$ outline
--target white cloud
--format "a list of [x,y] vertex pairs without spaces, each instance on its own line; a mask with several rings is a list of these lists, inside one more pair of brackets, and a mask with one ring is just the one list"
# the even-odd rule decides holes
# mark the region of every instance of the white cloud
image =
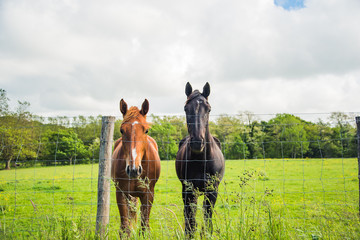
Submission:
[[260,113],[299,112],[360,111],[358,104],[353,103],[360,89],[360,31],[358,27],[360,4],[359,0],[309,0],[305,2],[305,8],[289,11],[276,6],[273,1],[264,0],[248,1],[191,1],[173,2],[167,1],[141,2],[108,0],[102,2],[89,0],[67,1],[63,0],[49,1],[4,0],[0,5],[0,83],[11,99],[29,100],[33,112],[47,115],[108,114],[118,114],[118,102],[122,97],[131,105],[140,106],[145,97],[150,100],[150,113],[182,113],[185,97],[184,92],[185,82],[190,81],[195,88],[202,88],[206,81],[210,82],[212,90],[210,100],[214,114],[226,113],[231,114],[244,110]]

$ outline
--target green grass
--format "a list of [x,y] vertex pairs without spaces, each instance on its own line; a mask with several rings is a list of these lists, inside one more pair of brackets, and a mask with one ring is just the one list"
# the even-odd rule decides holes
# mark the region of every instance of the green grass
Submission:
[[[266,160],[227,161],[225,175],[220,187],[218,200],[215,207],[213,239],[358,239],[360,235],[360,225],[358,215],[358,194],[357,159],[264,159]],[[94,238],[97,197],[97,183],[98,165],[78,165],[72,166],[43,167],[0,171],[0,239],[6,239],[90,239]],[[150,219],[151,232],[146,233],[145,239],[183,239],[183,229],[184,221],[182,212],[181,185],[176,176],[174,161],[163,161],[161,176],[155,188],[155,199]],[[119,215],[115,201],[114,187],[112,185],[109,239],[117,239],[120,222]],[[197,239],[209,237],[202,229],[202,197],[199,198],[197,220],[198,224]],[[137,234],[133,234],[134,239],[142,238]]]

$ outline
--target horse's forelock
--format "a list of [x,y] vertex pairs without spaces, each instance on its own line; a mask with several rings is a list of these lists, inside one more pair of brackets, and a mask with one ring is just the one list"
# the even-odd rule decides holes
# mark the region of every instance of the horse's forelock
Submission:
[[201,96],[207,101],[203,102],[207,105],[208,105],[209,108],[211,108],[211,107],[206,98],[204,97],[203,96],[198,90],[194,90],[187,99],[186,103],[184,104],[186,105],[191,101],[196,98],[200,96]]
[[126,115],[124,116],[122,124],[126,123],[133,119],[143,120],[144,121],[139,121],[143,124],[149,125],[146,121],[146,116],[141,115],[140,111],[137,107],[133,106],[126,112]]
[[195,98],[196,98],[202,94],[197,90],[194,90],[187,99],[186,104],[187,104],[192,100]]

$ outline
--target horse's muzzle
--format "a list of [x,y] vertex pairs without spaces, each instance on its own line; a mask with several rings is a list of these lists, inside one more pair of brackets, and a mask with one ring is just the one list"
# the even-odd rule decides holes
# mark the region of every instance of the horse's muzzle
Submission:
[[137,167],[133,168],[128,165],[127,164],[125,171],[126,169],[126,174],[131,178],[136,178],[140,176],[142,172],[142,170],[143,170],[141,165],[140,165]]
[[191,150],[195,152],[202,152],[204,148],[205,144],[204,145],[204,140],[202,139],[197,139],[191,138],[190,143]]

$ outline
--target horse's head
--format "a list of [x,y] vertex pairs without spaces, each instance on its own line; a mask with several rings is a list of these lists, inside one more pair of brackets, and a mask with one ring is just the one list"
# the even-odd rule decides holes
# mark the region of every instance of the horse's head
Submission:
[[207,82],[203,88],[203,92],[201,93],[197,90],[192,91],[192,87],[189,82],[186,85],[185,92],[187,96],[187,100],[184,109],[186,113],[186,118],[188,130],[190,137],[190,147],[193,152],[203,152],[205,146],[206,136],[208,128],[209,114],[211,107],[207,100],[210,93],[210,86]]
[[120,104],[120,110],[123,115],[123,121],[120,128],[120,131],[122,135],[122,141],[124,152],[123,150],[124,156],[123,157],[126,161],[126,167],[125,171],[130,178],[136,178],[141,175],[143,168],[142,170],[141,162],[146,151],[147,141],[147,134],[150,127],[146,121],[146,115],[148,111],[149,107],[149,103],[147,99],[143,102],[141,110],[136,107],[132,107],[131,106],[129,110],[126,103],[122,98]]

